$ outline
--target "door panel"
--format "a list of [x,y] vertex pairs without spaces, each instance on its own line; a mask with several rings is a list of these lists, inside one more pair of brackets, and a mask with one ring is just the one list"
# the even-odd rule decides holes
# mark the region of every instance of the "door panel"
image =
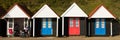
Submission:
[[52,19],[43,19],[42,22],[42,30],[41,34],[44,35],[52,35],[53,34],[52,31]]
[[13,35],[14,31],[13,32],[14,28],[14,25],[13,27],[14,23],[14,19],[10,18],[9,20],[8,18],[8,27],[7,31],[8,33],[6,34],[11,35]]
[[69,35],[80,35],[80,22],[79,18],[69,18],[69,22],[68,20],[69,24]]
[[24,29],[24,27],[27,27],[27,20],[29,19],[25,18],[26,19],[22,18],[15,18],[14,21],[14,35],[15,37],[19,37],[20,32],[19,31]]
[[105,25],[105,19],[96,19],[95,22],[95,35],[105,35],[106,33],[106,25],[105,27],[106,23]]

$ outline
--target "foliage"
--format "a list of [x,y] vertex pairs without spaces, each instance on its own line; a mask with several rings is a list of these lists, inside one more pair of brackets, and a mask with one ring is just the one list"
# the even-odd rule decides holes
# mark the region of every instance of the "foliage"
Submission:
[[108,10],[110,10],[113,14],[117,15],[118,18],[120,15],[120,11],[119,13],[120,7],[119,3],[120,5],[120,0],[0,0],[0,7],[1,5],[4,9],[5,7],[5,10],[8,10],[10,7],[11,6],[15,3],[17,2],[21,4],[25,4],[27,7],[33,14],[37,12],[44,4],[48,4],[59,16],[63,13],[64,13],[67,8],[69,8],[70,5],[74,2],[76,2],[79,6],[79,7],[85,11],[85,13],[89,14],[94,8],[101,4],[104,4]]

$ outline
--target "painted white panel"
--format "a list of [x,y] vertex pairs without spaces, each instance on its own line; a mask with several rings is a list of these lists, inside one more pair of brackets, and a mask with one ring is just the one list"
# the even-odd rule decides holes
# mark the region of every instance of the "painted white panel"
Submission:
[[39,9],[37,13],[35,13],[35,16],[34,14],[32,18],[59,18],[59,16],[57,16],[57,15],[48,5],[44,5],[40,10]]
[[56,30],[56,35],[58,38],[58,17],[57,20],[56,25],[57,23],[56,27],[57,25]]
[[62,17],[88,17],[86,13],[80,8],[79,7],[76,3],[73,3],[61,16]]
[[35,19],[33,19],[33,37],[35,37]]
[[112,37],[113,33],[112,24],[112,20],[110,23],[110,31],[112,33],[110,33]]
[[102,6],[89,18],[116,18],[103,6]]
[[64,17],[62,17],[62,37],[64,34]]
[[20,10],[20,7],[17,5],[15,5],[3,18],[28,18],[28,17],[24,12],[21,8]]
[[76,27],[79,27],[79,18],[76,18]]

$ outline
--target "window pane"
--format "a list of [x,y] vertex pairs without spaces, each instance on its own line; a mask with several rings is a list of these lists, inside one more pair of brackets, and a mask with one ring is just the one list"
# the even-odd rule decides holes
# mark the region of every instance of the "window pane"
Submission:
[[42,19],[42,21],[46,21],[46,19]]
[[9,28],[12,28],[13,20],[14,19],[9,19]]
[[9,28],[12,28],[12,24],[9,24]]
[[68,19],[71,20],[69,22],[71,23],[69,24],[71,28],[72,26],[73,28],[73,18]]
[[46,28],[46,24],[42,23],[44,24],[42,24],[43,28]]
[[105,28],[105,24],[104,26],[105,22],[104,21],[106,20],[102,19],[102,28]]
[[76,27],[80,26],[79,25],[79,18],[76,18]]
[[99,23],[99,19],[96,19],[96,23],[100,24]]
[[43,23],[46,22],[46,19],[42,19]]
[[96,28],[99,28],[99,24],[96,24]]
[[12,20],[10,17],[9,22],[13,22],[13,18]]
[[96,19],[96,28],[99,28],[99,19]]
[[46,28],[46,19],[42,19],[43,23],[42,21],[42,28]]
[[48,28],[52,28],[52,20],[50,19],[48,19]]
[[25,22],[27,23],[27,18],[25,18]]
[[41,24],[44,25],[46,25],[46,23]]
[[28,23],[28,19],[26,17],[24,20],[25,24],[24,22],[25,26],[26,28],[28,26],[27,21]]

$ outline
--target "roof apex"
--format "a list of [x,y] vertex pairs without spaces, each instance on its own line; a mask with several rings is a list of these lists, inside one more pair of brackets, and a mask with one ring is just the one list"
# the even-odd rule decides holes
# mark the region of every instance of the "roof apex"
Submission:
[[[116,19],[116,16],[112,14],[112,12],[108,10],[107,9],[103,4],[101,4],[95,8],[89,15],[89,19],[92,18],[112,18]],[[105,14],[100,14],[103,13]]]
[[88,17],[86,13],[74,2],[65,12],[60,16],[62,17]]
[[34,14],[32,18],[59,18],[59,17],[50,7],[46,4]]

